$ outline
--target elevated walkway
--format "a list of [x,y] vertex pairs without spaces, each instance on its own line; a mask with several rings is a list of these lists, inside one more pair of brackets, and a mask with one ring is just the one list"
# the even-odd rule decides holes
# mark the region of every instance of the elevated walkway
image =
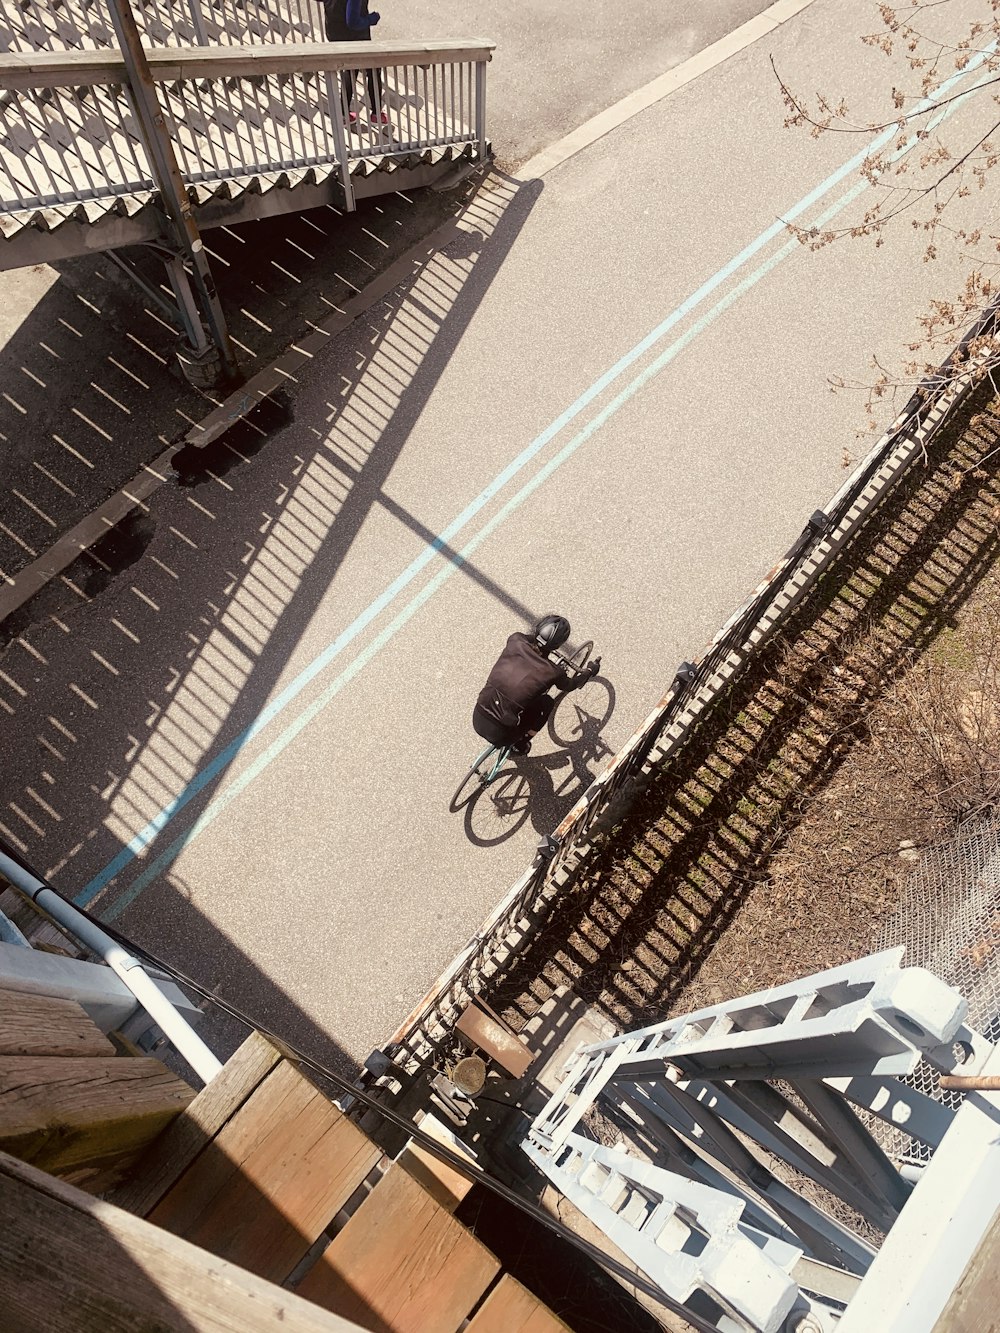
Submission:
[[302,41],[316,34],[319,9],[302,0],[272,13],[266,3],[249,8],[222,0],[215,11],[197,0],[175,6],[108,0],[106,8],[80,0],[51,9],[4,0],[0,7],[0,38],[8,50],[0,59],[0,271],[146,244],[163,259],[190,355],[181,357],[187,378],[204,385],[241,378],[201,236],[202,230],[328,205],[349,213],[361,198],[427,186],[489,159],[485,127],[485,70],[493,46],[478,39],[411,44]]
[[[483,69],[492,49],[487,43],[456,41],[417,47],[403,43],[368,44],[360,56],[356,44],[310,43],[284,47],[164,48],[145,52],[164,131],[177,159],[194,222],[202,229],[329,204],[350,211],[359,198],[432,184],[458,164],[485,161]],[[118,51],[77,51],[0,56],[0,235],[0,270],[52,261],[78,254],[170,239],[167,215],[156,178],[155,151],[133,111],[127,65]],[[378,70],[383,92],[378,106],[372,106],[367,73]],[[346,106],[347,70],[357,74],[351,106]]]

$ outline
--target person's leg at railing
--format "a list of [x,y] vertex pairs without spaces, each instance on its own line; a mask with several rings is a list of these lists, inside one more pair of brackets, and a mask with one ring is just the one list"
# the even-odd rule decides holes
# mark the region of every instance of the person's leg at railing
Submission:
[[369,69],[367,73],[367,78],[370,106],[370,118],[373,124],[380,125],[389,125],[389,116],[384,104],[384,87],[381,69]]
[[353,103],[357,70],[344,70],[341,75],[342,103],[345,122],[352,126],[357,123],[357,114],[353,109]]
[[[324,0],[325,37],[331,42],[356,41],[370,41],[372,28],[380,21],[380,14],[368,10],[368,0]],[[368,71],[367,80],[370,103],[370,120],[375,124],[388,123],[388,116],[382,111],[381,84],[381,71]],[[357,71],[345,71],[342,75],[342,85],[346,122],[351,125],[356,125],[358,117],[353,108],[356,75]]]

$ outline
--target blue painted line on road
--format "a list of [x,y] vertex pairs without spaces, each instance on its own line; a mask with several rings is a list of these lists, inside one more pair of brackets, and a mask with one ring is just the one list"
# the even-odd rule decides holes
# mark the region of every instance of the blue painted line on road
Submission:
[[[78,894],[74,902],[84,906],[147,848],[174,816],[192,800],[340,654],[402,592],[503,487],[594,400],[722,284],[787,227],[899,132],[895,128],[883,132],[794,205],[779,221],[771,225],[711,277],[585,391],[529,445],[413,560],[410,565],[199,773]],[[715,319],[801,245],[793,239],[750,274],[647,367],[498,511],[470,543],[448,562],[422,591],[274,742],[209,805],[194,825],[157,856],[106,914],[110,920],[130,902],[271,763],[301,730],[380,650],[470,553],[556,469]],[[989,57],[993,43],[919,105],[928,110]],[[869,187],[863,180],[839,199],[814,224],[821,227]],[[894,161],[913,148],[915,137],[893,155]],[[934,119],[936,123],[960,104],[954,101]]]

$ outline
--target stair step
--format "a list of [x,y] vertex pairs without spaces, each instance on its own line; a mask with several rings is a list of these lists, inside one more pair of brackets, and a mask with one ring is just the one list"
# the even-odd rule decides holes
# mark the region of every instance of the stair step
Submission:
[[114,1056],[114,1047],[79,1004],[71,1000],[0,989],[0,1055],[81,1057],[88,1056]]
[[25,1333],[60,1333],[81,1329],[186,1330],[211,1333],[358,1333],[357,1326],[310,1306],[295,1295],[226,1263],[122,1210],[100,1201],[0,1152],[0,1290],[4,1295],[3,1329]]
[[85,1057],[2,1055],[0,1059],[0,1148],[57,1176],[87,1172],[91,1178],[112,1172],[151,1142],[194,1097],[193,1090],[151,1057],[132,1058],[107,1055]]
[[[411,1139],[403,1148],[395,1160],[444,1208],[451,1214],[473,1186],[472,1177],[463,1174]],[[476,1162],[470,1150],[436,1117],[428,1113],[422,1113],[417,1121],[419,1127],[437,1141],[468,1159],[475,1170]]]
[[292,1063],[281,1059],[257,1084],[147,1214],[149,1220],[219,1256],[272,1281],[284,1281],[383,1155]]
[[109,1195],[111,1202],[139,1216],[147,1216],[211,1140],[243,1105],[283,1058],[281,1052],[255,1031],[242,1044],[216,1077],[197,1094],[186,1109],[150,1147],[136,1166],[131,1178]]
[[301,1297],[366,1327],[420,1333],[438,1333],[444,1329],[457,1329],[500,1270],[496,1257],[429,1195],[407,1172],[394,1163],[295,1289]]
[[466,1333],[558,1333],[562,1330],[568,1330],[568,1326],[514,1278],[506,1273],[490,1293],[466,1329]]

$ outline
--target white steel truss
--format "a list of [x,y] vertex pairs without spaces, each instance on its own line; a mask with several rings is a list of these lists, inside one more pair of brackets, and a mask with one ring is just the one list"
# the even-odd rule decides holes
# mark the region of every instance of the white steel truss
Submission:
[[959,1112],[903,1082],[922,1061],[942,1073],[978,1074],[997,1058],[990,1043],[966,1025],[967,1006],[962,996],[927,970],[903,967],[901,948],[582,1048],[571,1057],[563,1082],[534,1121],[522,1146],[536,1167],[673,1301],[682,1303],[698,1325],[734,1333],[830,1330],[871,1296],[866,1273],[879,1271],[878,1234],[894,1236],[902,1213],[911,1219],[914,1173],[903,1169],[871,1131],[877,1120],[936,1150],[950,1143]]

